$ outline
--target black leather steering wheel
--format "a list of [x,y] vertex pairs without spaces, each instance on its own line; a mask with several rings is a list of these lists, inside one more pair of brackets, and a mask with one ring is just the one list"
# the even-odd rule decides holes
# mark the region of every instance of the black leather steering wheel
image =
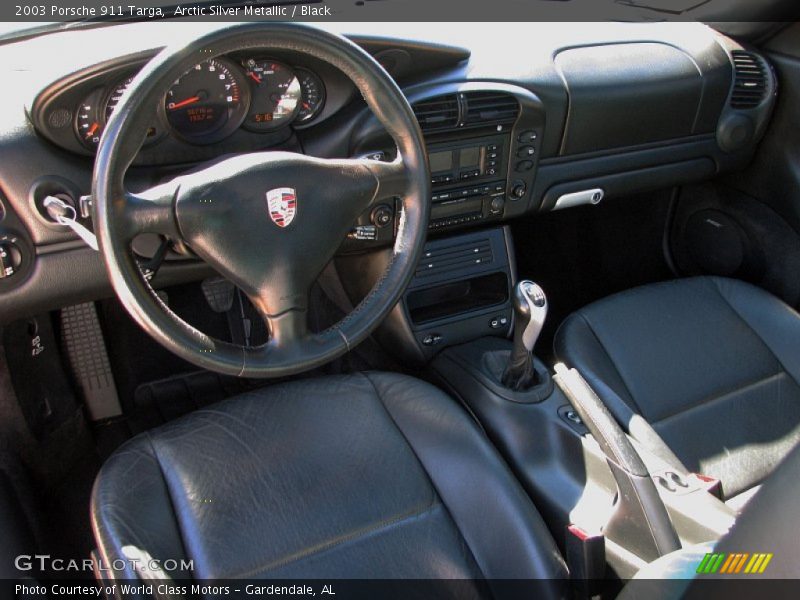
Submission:
[[[150,61],[135,78],[108,123],[97,153],[93,183],[95,229],[113,288],[130,314],[152,337],[179,356],[203,368],[236,376],[271,377],[298,373],[329,361],[361,343],[392,309],[412,277],[425,240],[430,204],[430,180],[421,132],[407,100],[392,79],[372,57],[345,38],[307,26],[284,23],[244,23],[218,30],[179,48],[166,48]],[[282,49],[311,54],[338,68],[354,82],[367,104],[397,144],[398,156],[392,163],[360,159],[320,159],[287,152],[260,152],[239,155],[143,192],[131,193],[123,184],[124,175],[142,145],[147,127],[170,85],[196,64],[228,52],[251,49]],[[258,347],[244,347],[211,338],[180,319],[162,303],[143,276],[130,249],[133,238],[142,233],[157,233],[181,242],[246,293],[269,326],[270,342]],[[361,214],[380,199],[401,197],[402,210],[391,262],[370,293],[347,317],[326,331],[314,334],[307,329],[308,291]],[[294,188],[296,214],[279,225],[270,215],[267,191]]]

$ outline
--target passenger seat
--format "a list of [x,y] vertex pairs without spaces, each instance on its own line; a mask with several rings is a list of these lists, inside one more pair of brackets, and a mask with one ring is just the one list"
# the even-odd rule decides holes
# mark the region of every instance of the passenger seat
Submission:
[[770,294],[742,281],[712,277],[699,277],[659,283],[629,290],[591,304],[568,317],[556,335],[555,350],[559,360],[579,370],[625,429],[654,453],[693,472],[713,477],[721,481],[723,499],[738,510],[800,439],[800,314]]

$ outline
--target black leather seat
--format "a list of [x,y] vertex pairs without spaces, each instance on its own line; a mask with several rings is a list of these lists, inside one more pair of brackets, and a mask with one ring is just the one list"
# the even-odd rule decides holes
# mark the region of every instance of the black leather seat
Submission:
[[[539,582],[543,597],[562,597],[565,565],[544,523],[505,463],[461,406],[429,384],[402,375],[373,373],[297,381],[249,393],[197,412],[129,441],[105,463],[96,481],[92,505],[93,524],[103,565],[131,555],[129,545],[161,561],[193,559],[195,570],[169,573],[172,578],[308,578],[523,579],[556,580]],[[459,596],[504,595],[490,582],[459,589]],[[127,564],[124,571],[112,573],[116,578],[136,579],[138,573]]]
[[654,452],[693,471],[720,478],[726,500],[737,496],[741,503],[789,452],[800,439],[800,315],[765,291],[739,281],[708,276],[660,283],[630,290],[594,303],[569,316],[556,335],[555,348],[559,359],[578,369],[594,388],[620,423]]

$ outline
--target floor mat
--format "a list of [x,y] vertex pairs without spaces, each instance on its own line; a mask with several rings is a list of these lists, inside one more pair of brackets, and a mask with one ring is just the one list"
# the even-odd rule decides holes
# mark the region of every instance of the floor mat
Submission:
[[[100,461],[84,416],[71,394],[56,386],[49,392],[47,405],[51,410],[46,421],[31,420],[24,407],[32,401],[28,396],[33,388],[22,386],[18,395],[11,383],[10,365],[17,364],[18,357],[7,362],[9,352],[14,354],[22,351],[17,347],[5,349],[0,343],[0,468],[8,477],[21,502],[36,538],[36,552],[70,560],[86,559],[94,546],[89,519],[89,500],[94,479],[100,467]],[[54,353],[56,347],[49,344],[41,354]],[[56,389],[64,393],[60,396],[56,394]],[[54,421],[50,415],[59,415]]]
[[[160,346],[133,321],[116,299],[102,302],[100,311],[107,346],[125,417],[125,422],[132,435],[167,422],[197,409],[247,391],[276,383],[286,379],[243,379],[201,370]],[[218,312],[209,305],[200,282],[165,289],[170,308],[190,324],[219,339],[239,344],[247,342],[254,346],[264,343],[267,338],[266,327],[249,301],[237,292],[229,311]],[[349,353],[317,369],[303,373],[302,378],[369,370],[402,370],[372,339],[368,339]],[[341,320],[344,314],[318,286],[313,286],[309,298],[309,326],[312,331],[320,331]],[[118,442],[115,436],[108,445],[113,448]]]

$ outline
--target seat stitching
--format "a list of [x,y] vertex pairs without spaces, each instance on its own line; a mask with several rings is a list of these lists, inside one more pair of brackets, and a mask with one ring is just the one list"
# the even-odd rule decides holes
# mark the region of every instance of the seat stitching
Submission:
[[792,376],[791,372],[788,371],[783,363],[769,345],[765,342],[763,337],[758,332],[750,323],[733,305],[725,296],[719,287],[718,279],[712,277],[713,286],[722,300],[730,309],[748,328],[753,333],[772,356],[779,365],[784,373],[800,387],[800,382]]
[[603,352],[622,383],[628,396],[636,411],[641,415],[643,415],[643,411],[636,401],[632,393],[631,393],[629,385],[617,367],[617,366],[607,349],[600,339],[588,318],[583,312],[576,313],[584,322]]
[[409,521],[431,513],[442,504],[434,496],[429,503],[420,504],[407,511],[355,530],[332,539],[283,557],[272,562],[230,577],[235,579],[250,578],[269,570],[285,566],[311,557],[341,545],[359,541],[369,535],[386,532]]
[[[438,492],[436,492],[435,487],[430,475],[424,466],[415,448],[408,439],[405,433],[397,423],[393,416],[384,403],[383,398],[371,377],[364,371],[359,374],[364,377],[370,384],[381,406],[395,427],[403,438],[428,478],[432,490],[438,497]],[[474,564],[483,578],[486,579],[484,571],[455,520],[443,500],[441,503],[445,509],[450,519],[463,542],[464,546],[467,550],[472,558]]]
[[707,405],[720,401],[728,400],[732,396],[737,393],[747,389],[756,387],[764,383],[782,376],[788,376],[784,370],[779,372],[769,375],[735,388],[735,389],[712,395],[711,397],[702,400],[698,403],[670,414],[652,422],[655,424],[661,423],[690,412]]

